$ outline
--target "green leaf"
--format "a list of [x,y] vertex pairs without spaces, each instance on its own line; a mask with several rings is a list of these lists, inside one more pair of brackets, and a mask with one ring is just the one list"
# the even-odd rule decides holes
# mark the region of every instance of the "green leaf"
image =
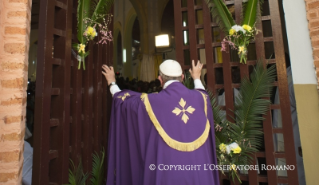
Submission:
[[76,168],[72,160],[70,158],[70,163],[73,170],[69,169],[69,184],[66,185],[85,185],[86,181],[88,177],[88,174],[84,174],[83,172],[83,168],[82,164],[81,159],[77,167]]
[[102,15],[108,14],[113,6],[114,0],[96,0],[93,2],[97,5],[96,6],[93,12],[92,17],[91,19],[96,22],[97,22],[101,23],[102,19],[97,16]]
[[185,75],[183,83],[188,89],[194,89],[194,80],[193,80],[189,71],[187,71],[186,73],[185,71]]
[[252,27],[253,27],[256,21],[257,9],[257,2],[260,0],[248,0],[247,4],[245,6],[245,14],[243,24],[246,24]]
[[77,27],[78,27],[77,33],[77,37],[80,43],[86,43],[86,39],[83,35],[83,34],[85,31],[87,26],[85,22],[84,21],[86,18],[90,17],[90,11],[91,1],[89,0],[78,0],[78,6],[77,13],[78,23]]
[[206,0],[207,3],[210,8],[212,14],[216,22],[219,24],[220,28],[220,29],[224,30],[227,34],[228,36],[228,32],[235,23],[235,22],[232,16],[227,7],[223,1],[224,0]]
[[100,185],[104,183],[104,177],[103,179],[104,173],[104,164],[105,152],[103,148],[100,155],[96,152],[92,154],[93,161],[92,168],[92,176],[90,180],[91,181],[91,185]]

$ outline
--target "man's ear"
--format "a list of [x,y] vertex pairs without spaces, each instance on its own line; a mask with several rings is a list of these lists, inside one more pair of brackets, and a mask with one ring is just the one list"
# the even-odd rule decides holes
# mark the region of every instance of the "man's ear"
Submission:
[[184,77],[185,77],[183,73],[182,75],[182,81],[184,81]]
[[164,84],[163,85],[163,80],[161,76],[158,76],[158,80],[160,81],[161,85],[162,88]]

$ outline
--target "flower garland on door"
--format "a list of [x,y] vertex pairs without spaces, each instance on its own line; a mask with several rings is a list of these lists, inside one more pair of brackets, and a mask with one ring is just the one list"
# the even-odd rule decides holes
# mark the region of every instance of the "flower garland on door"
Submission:
[[243,13],[244,17],[241,25],[236,25],[232,15],[223,1],[224,0],[206,0],[213,16],[215,20],[218,24],[221,29],[225,32],[225,36],[222,42],[222,51],[226,51],[226,43],[228,43],[233,50],[237,50],[240,59],[240,63],[245,63],[246,65],[247,59],[247,55],[248,51],[247,48],[250,42],[254,40],[256,35],[258,34],[259,30],[257,30],[255,25],[256,23],[256,19],[258,15],[258,1],[261,5],[263,2],[263,0],[243,0]]
[[78,52],[77,56],[74,52],[76,58],[78,61],[78,69],[82,68],[81,67],[81,63],[83,64],[83,68],[85,71],[85,58],[89,55],[89,51],[86,50],[86,46],[88,45],[89,41],[93,41],[98,34],[101,34],[100,39],[96,44],[106,44],[114,39],[112,37],[112,32],[108,28],[108,26],[111,21],[112,15],[108,14],[113,6],[113,0],[78,0],[77,17],[77,35],[78,43],[74,43],[72,46],[74,50]]

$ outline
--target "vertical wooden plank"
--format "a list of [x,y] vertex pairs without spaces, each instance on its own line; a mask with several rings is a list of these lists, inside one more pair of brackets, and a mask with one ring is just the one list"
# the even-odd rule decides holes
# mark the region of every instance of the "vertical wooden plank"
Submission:
[[64,101],[63,124],[61,130],[62,128],[63,136],[63,150],[62,155],[64,155],[60,157],[63,157],[62,162],[62,183],[68,183],[68,178],[69,160],[69,156],[70,136],[69,138],[70,130],[70,87],[71,83],[70,79],[71,79],[70,73],[71,67],[71,58],[72,36],[72,28],[73,4],[72,0],[65,2],[67,3],[66,18],[66,27],[65,31],[66,35],[65,42],[65,50],[64,77],[64,93],[63,91],[64,97]]
[[[230,53],[222,52],[223,64],[222,62],[223,68],[224,87],[225,93],[225,102],[227,119],[231,121],[233,116],[234,118],[234,113],[231,111],[234,110],[234,95],[232,85],[231,69],[230,60]],[[221,33],[221,38],[225,37],[224,36],[224,33]],[[229,45],[225,46],[228,47],[228,46]]]
[[207,89],[208,89],[212,92],[214,92],[215,79],[214,72],[214,63],[213,56],[212,51],[213,53],[212,42],[212,35],[211,20],[210,11],[207,5],[205,0],[202,1],[203,7],[203,11],[204,25],[205,45],[206,64],[207,74]]
[[94,91],[92,82],[92,78],[93,72],[92,74],[93,60],[93,56],[95,53],[93,50],[93,43],[91,42],[88,46],[91,53],[90,54],[86,59],[86,68],[83,72],[83,86],[84,90],[83,99],[83,105],[82,109],[84,117],[83,128],[82,126],[83,131],[83,135],[82,139],[83,145],[82,153],[83,167],[84,172],[90,172],[92,168],[92,151],[93,147],[92,142],[92,109],[93,91]]
[[[274,49],[276,52],[276,62],[277,70],[278,84],[280,103],[282,119],[283,126],[282,124],[284,135],[283,133],[284,141],[285,153],[290,155],[286,155],[286,165],[296,165],[296,161],[293,131],[291,114],[290,107],[290,103],[288,87],[288,82],[286,70],[285,58],[285,54],[283,42],[282,29],[280,16],[278,2],[277,0],[269,0],[270,14],[272,26],[273,39],[274,43]],[[298,178],[298,174],[297,170],[287,170],[288,180],[288,184],[294,185],[299,183]]]
[[[112,96],[110,92],[108,87],[107,82],[103,76],[101,81],[102,85],[102,103],[103,101],[102,108],[103,112],[102,113],[102,123],[101,127],[103,131],[102,136],[102,145],[105,149],[107,152],[108,148],[108,136],[109,130],[110,118],[112,106]],[[110,65],[108,66],[113,66],[114,63],[113,58],[113,42],[110,42],[106,44],[108,45],[103,45],[102,50],[102,51],[106,52],[102,55],[102,65],[105,64]],[[114,17],[113,16],[111,22],[109,26],[110,30],[113,30]],[[105,174],[107,174],[107,160],[105,160],[105,169]],[[110,13],[113,14],[114,12],[114,5]],[[101,71],[101,66],[99,66],[99,67]]]
[[[274,146],[271,118],[271,110],[269,110],[263,122],[263,126],[265,151],[266,161],[267,165],[276,165],[274,155]],[[259,33],[256,37],[256,42],[255,42],[257,58],[262,60],[265,64],[267,62],[265,59],[265,55],[264,40],[263,33]],[[272,170],[268,171],[267,172],[267,176],[269,185],[270,184],[277,184],[277,176],[276,171]],[[262,25],[261,18],[257,23],[256,25],[257,29],[262,30],[263,30]]]
[[174,0],[174,10],[175,28],[175,41],[176,59],[181,65],[184,70],[184,64],[183,47],[183,42],[182,25],[182,17],[181,4],[181,0]]
[[[196,61],[197,61],[198,55],[197,46],[197,35],[195,25],[196,27],[196,16],[194,6],[194,1],[192,0],[188,0],[187,3],[188,15],[188,19],[189,37],[190,55],[190,59]],[[182,25],[181,23],[180,25]]]
[[[96,54],[95,56],[94,54],[94,62],[95,60],[93,72],[94,76],[93,82],[94,94],[93,106],[94,112],[94,121],[93,125],[94,125],[93,131],[94,143],[94,151],[99,152],[102,148],[101,144],[102,134],[101,124],[102,118],[101,112],[102,112],[102,84],[102,77],[101,73],[102,59],[103,49],[101,45],[95,45],[94,47]],[[99,36],[100,40],[101,36]]]
[[57,93],[52,93],[51,100],[51,110],[50,119],[55,119],[59,121],[58,125],[50,128],[50,149],[49,153],[52,155],[52,153],[58,153],[53,157],[55,158],[51,157],[49,165],[49,183],[53,183],[62,184],[68,182],[68,168],[69,146],[69,114],[70,83],[69,74],[70,48],[67,47],[67,42],[71,47],[71,37],[67,38],[67,24],[69,23],[71,27],[72,22],[66,22],[71,20],[67,18],[68,6],[66,1],[62,2],[59,2],[59,7],[56,1],[54,8],[55,12],[54,17],[53,54],[53,60],[60,60],[62,64],[53,64],[52,71],[52,89],[57,90]]
[[48,166],[49,160],[49,151],[50,147],[49,143],[50,129],[49,123],[50,117],[51,95],[51,89],[52,67],[51,63],[52,59],[52,48],[53,42],[52,38],[53,34],[53,29],[54,7],[54,1],[44,0],[40,2],[39,35],[37,57],[38,61],[37,66],[36,92],[35,97],[35,108],[34,137],[34,147],[33,166],[33,170],[32,181],[34,185],[39,185],[48,184],[49,180],[48,176],[49,172]]
[[[72,98],[71,102],[72,110],[72,129],[70,129],[71,133],[72,147],[72,153],[71,157],[76,166],[81,158],[82,143],[81,145],[82,137],[82,70],[78,70],[78,62],[76,58],[72,55],[72,61],[73,65],[71,69],[72,71],[72,79],[71,83],[72,89]],[[73,12],[73,27],[72,32],[74,36],[74,42],[76,42],[77,29],[76,22],[77,24],[76,12]],[[77,0],[73,0],[74,7],[77,7]]]

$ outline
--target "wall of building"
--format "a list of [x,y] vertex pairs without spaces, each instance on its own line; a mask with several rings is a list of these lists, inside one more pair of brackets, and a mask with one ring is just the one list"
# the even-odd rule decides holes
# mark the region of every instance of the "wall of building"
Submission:
[[[319,0],[283,0],[283,4],[287,30],[288,41],[294,87],[296,102],[298,119],[304,164],[307,184],[317,184],[317,166],[319,166],[319,161],[316,159],[319,152],[319,148],[313,146],[317,146],[319,142],[318,129],[319,131],[319,101],[317,87],[318,83],[319,55]],[[315,71],[317,71],[317,75],[316,77]],[[315,70],[314,63],[316,67]]]
[[[314,65],[316,69],[317,81],[318,86],[319,84],[319,1],[317,0],[305,0],[306,4],[307,18],[309,22],[308,25],[310,33],[311,42],[312,44],[314,61]],[[319,85],[318,88],[319,90]]]
[[0,0],[0,74],[1,78],[0,85],[0,165],[0,185],[8,185],[21,184],[23,160],[24,133],[25,131],[26,99],[28,58],[30,23],[30,18],[31,0]]

